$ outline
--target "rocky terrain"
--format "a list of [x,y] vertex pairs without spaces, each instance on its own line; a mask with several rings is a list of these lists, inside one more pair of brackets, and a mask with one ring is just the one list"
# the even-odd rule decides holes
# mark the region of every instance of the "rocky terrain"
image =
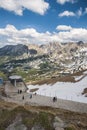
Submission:
[[66,110],[53,108],[48,107],[32,106],[27,105],[23,106],[18,105],[13,103],[9,103],[4,101],[0,99],[0,130],[33,130],[86,130],[87,128],[87,114],[85,113],[82,114],[82,113],[71,112]]
[[[22,75],[25,79],[27,81],[30,79],[37,80],[42,78],[43,77],[50,78],[54,76],[59,76],[65,74],[70,74],[85,70],[86,68],[87,70],[87,44],[80,41],[81,42],[73,43],[61,43],[55,42],[47,44],[39,45],[34,44],[24,45],[21,44],[17,45],[8,45],[2,48],[0,48],[0,70],[3,74],[3,72],[7,74],[8,73],[14,74],[15,73]],[[26,73],[27,73],[28,77],[26,77]]]

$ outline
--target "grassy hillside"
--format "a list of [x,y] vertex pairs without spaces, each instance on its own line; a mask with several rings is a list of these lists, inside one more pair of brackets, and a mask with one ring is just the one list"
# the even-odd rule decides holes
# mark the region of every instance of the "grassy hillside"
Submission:
[[[60,126],[61,122],[62,122],[64,130],[86,130],[87,128],[87,114],[82,114],[68,111],[64,110],[58,109],[47,107],[42,107],[26,106],[28,105],[23,106],[19,106],[15,104],[11,103],[3,102],[5,101],[0,100],[0,130],[5,130],[9,126],[13,127],[14,124],[16,124],[15,129],[15,130],[19,130],[17,129],[21,127],[19,126],[24,126],[29,130],[31,130],[33,128],[37,130],[37,128],[41,130],[43,129],[46,130],[55,130],[54,126],[55,120]],[[58,117],[58,121],[57,119]],[[12,123],[13,125],[11,125]]]

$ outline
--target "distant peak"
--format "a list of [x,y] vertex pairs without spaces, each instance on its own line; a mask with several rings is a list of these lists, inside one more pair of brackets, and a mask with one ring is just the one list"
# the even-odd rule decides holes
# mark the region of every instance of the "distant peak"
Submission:
[[77,42],[78,45],[83,45],[85,43],[82,41]]

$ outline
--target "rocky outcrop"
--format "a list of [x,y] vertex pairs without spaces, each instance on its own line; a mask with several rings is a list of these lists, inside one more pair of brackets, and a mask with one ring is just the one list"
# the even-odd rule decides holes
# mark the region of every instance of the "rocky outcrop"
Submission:
[[22,123],[22,118],[19,116],[17,116],[15,120],[14,120],[12,124],[11,124],[5,129],[8,130],[28,130],[26,126]]
[[54,120],[53,127],[54,125],[55,130],[64,130],[65,126],[65,124],[60,118],[56,116]]
[[46,130],[40,125],[36,125],[34,126],[33,126],[31,130]]

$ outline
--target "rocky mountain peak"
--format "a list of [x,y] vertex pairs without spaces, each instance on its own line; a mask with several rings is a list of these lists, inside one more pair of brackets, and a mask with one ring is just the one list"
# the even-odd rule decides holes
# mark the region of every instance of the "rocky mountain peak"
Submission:
[[7,45],[2,48],[0,48],[0,56],[19,56],[25,54],[23,53],[27,53],[28,49],[28,47],[27,46],[22,44],[17,44],[19,45]]

